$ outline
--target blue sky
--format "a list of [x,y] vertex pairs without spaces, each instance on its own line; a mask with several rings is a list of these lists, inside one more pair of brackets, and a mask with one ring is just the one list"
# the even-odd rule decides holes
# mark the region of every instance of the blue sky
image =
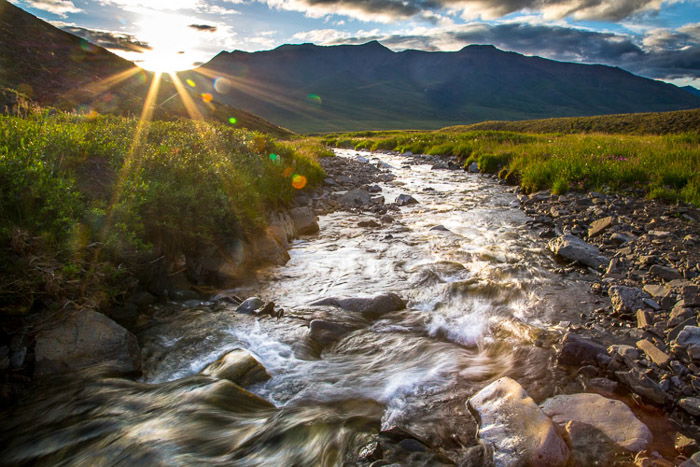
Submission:
[[286,43],[357,44],[376,39],[393,50],[415,49],[453,51],[470,44],[492,44],[502,49],[560,60],[619,66],[642,76],[665,80],[681,85],[691,84],[700,88],[700,0],[11,0],[18,6],[75,34],[80,35],[148,68],[169,70],[188,68],[208,60],[221,50],[267,50]]

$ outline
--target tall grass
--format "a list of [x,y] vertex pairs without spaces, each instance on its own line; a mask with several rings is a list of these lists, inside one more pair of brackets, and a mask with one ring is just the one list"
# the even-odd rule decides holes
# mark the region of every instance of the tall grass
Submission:
[[316,148],[308,143],[301,151],[287,143],[280,143],[261,133],[233,129],[222,125],[189,121],[149,123],[139,134],[136,120],[113,117],[88,118],[65,114],[38,114],[25,118],[0,116],[0,307],[16,302],[27,303],[18,293],[34,293],[42,287],[30,281],[46,279],[28,276],[26,287],[7,286],[22,275],[23,259],[31,254],[63,266],[53,274],[69,273],[63,282],[86,280],[95,268],[89,261],[93,249],[99,245],[101,266],[108,276],[141,259],[160,256],[173,260],[187,252],[240,237],[254,235],[264,227],[267,210],[288,204],[296,192],[291,179],[296,174],[303,175],[311,186],[322,178],[323,172],[316,160]]
[[476,161],[481,171],[496,174],[513,182],[517,181],[527,192],[548,189],[560,194],[568,190],[640,191],[650,198],[660,198],[670,201],[682,201],[700,206],[700,133],[688,133],[661,135],[562,134],[533,134],[482,130],[461,132],[387,133],[376,133],[369,137],[349,137],[345,135],[328,135],[323,140],[326,144],[375,150],[384,149],[460,157],[466,165]]

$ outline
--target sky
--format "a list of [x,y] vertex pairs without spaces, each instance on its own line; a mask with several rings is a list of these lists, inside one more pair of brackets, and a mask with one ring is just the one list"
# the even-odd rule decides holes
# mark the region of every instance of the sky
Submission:
[[312,42],[319,45],[358,44],[376,40],[393,50],[417,49],[432,51],[455,51],[471,44],[492,44],[500,49],[564,61],[605,64],[620,67],[642,76],[700,88],[700,0],[11,0],[14,4],[55,25],[104,47],[148,69],[167,71],[187,69],[206,62],[222,50],[266,51],[283,44]]

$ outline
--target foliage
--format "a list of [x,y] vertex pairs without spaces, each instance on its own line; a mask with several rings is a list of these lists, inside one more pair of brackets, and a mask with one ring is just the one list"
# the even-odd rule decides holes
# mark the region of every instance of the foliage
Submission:
[[[17,291],[39,287],[7,287],[8,283],[27,272],[27,265],[18,260],[29,253],[52,265],[54,274],[69,275],[77,284],[99,269],[104,276],[120,276],[109,271],[155,255],[173,259],[187,251],[237,236],[253,235],[265,226],[265,214],[269,209],[289,204],[296,191],[291,182],[293,174],[303,174],[312,186],[324,177],[313,145],[280,143],[261,133],[234,129],[223,125],[193,121],[155,122],[140,126],[136,120],[113,117],[90,118],[60,113],[53,115],[43,113],[24,118],[0,116],[0,263],[0,307],[23,301]],[[25,281],[43,281],[36,274]],[[97,248],[100,264],[93,263]]]

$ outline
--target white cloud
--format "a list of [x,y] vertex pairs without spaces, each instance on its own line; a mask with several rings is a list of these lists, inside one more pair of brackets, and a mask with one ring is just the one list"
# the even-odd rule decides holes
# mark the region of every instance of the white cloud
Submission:
[[25,3],[31,7],[45,11],[63,17],[70,13],[78,13],[83,11],[75,5],[72,0],[26,0]]

